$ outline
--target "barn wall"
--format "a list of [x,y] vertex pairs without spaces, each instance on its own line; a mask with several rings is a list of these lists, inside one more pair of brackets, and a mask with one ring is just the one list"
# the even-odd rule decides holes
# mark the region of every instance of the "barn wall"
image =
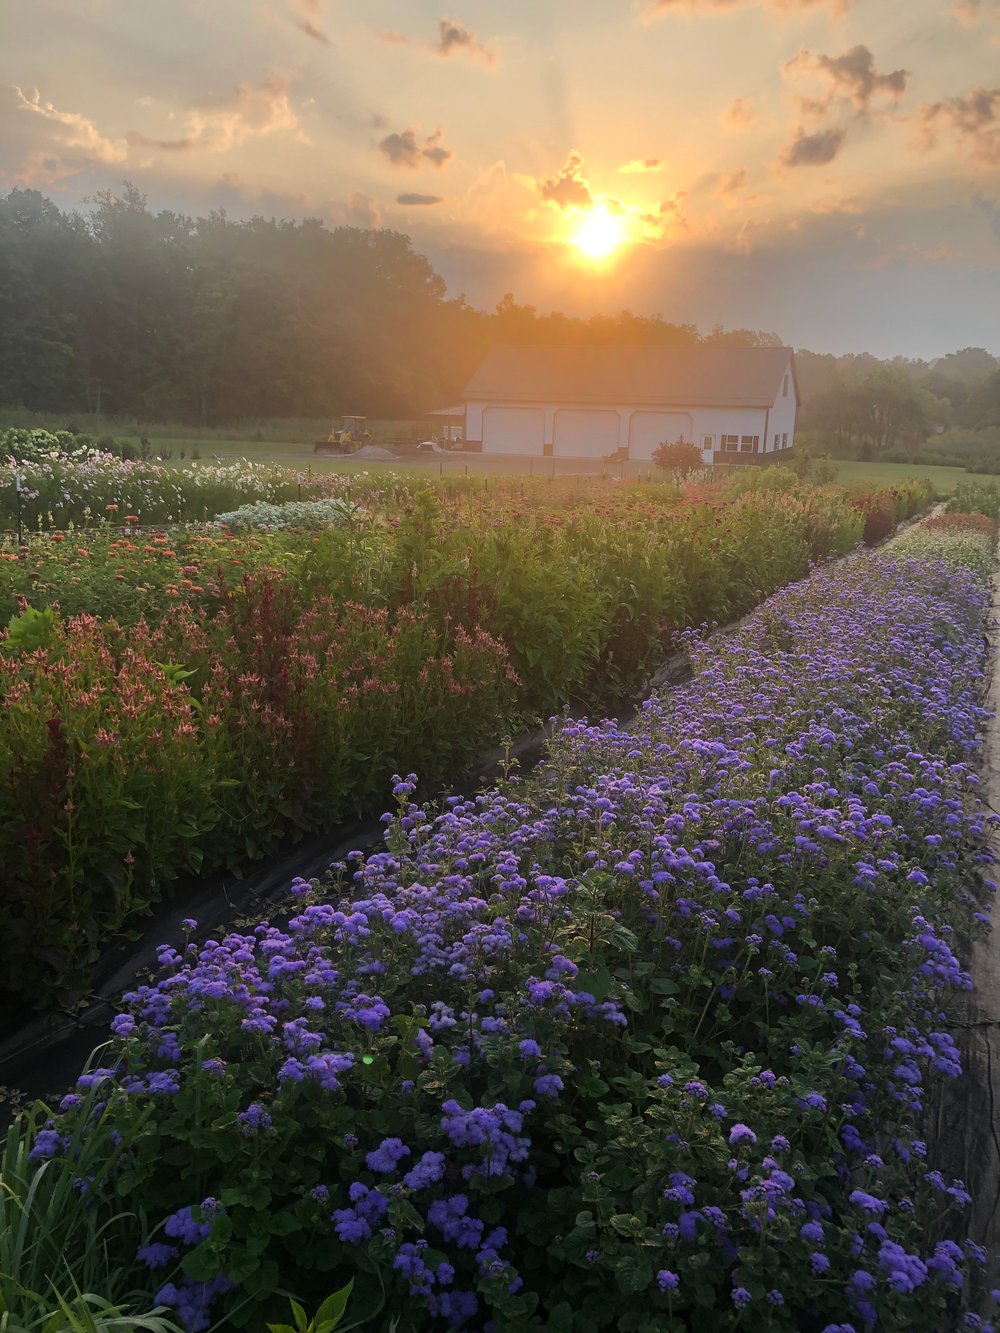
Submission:
[[[712,462],[721,434],[755,434],[759,436],[761,453],[764,445],[766,408],[714,408],[680,405],[658,408],[654,406],[626,404],[603,405],[563,402],[559,403],[492,404],[495,408],[505,406],[537,409],[544,414],[544,437],[542,452],[552,454],[557,415],[590,411],[602,414],[602,421],[606,422],[608,413],[618,414],[617,449],[628,450],[632,413],[642,414],[636,425],[648,434],[649,414],[662,413],[669,427],[668,436],[672,440],[677,438],[676,422],[680,419],[684,420],[683,438],[702,447],[704,462]],[[467,444],[474,448],[483,441],[483,413],[491,404],[470,401],[467,406]],[[714,450],[705,449],[703,443],[706,435],[712,435]],[[650,457],[644,445],[636,457]],[[582,453],[580,457],[594,457],[593,453]],[[563,421],[574,420],[564,415]],[[780,429],[775,424],[771,431]]]
[[[791,373],[791,367],[789,362],[788,372],[788,396],[783,395],[783,385],[779,385],[778,392],[770,411],[768,452],[774,452],[775,448],[774,436],[778,436],[777,449],[789,448],[793,446],[796,412],[795,388]],[[787,445],[783,442],[787,434]]]

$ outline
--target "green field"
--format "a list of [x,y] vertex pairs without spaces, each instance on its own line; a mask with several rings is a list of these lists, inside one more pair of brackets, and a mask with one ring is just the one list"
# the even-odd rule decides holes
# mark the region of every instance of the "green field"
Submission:
[[[604,475],[635,480],[663,476],[649,462],[607,463],[596,460],[538,458],[530,460],[524,458],[453,451],[405,457],[392,461],[318,455],[308,446],[289,442],[222,440],[161,439],[155,444],[173,450],[171,462],[179,464],[181,448],[190,460],[192,447],[197,447],[203,460],[242,458],[255,462],[269,462],[304,471],[376,471],[386,468],[424,475],[505,475],[530,474],[542,476],[574,474]],[[969,475],[963,468],[899,463],[835,461],[838,483],[860,483],[877,486],[918,478],[929,478],[939,492],[947,493]]]
[[960,481],[974,479],[964,468],[915,464],[847,461],[833,460],[837,469],[837,481],[843,484],[858,482],[873,486],[888,485],[906,480],[928,478],[939,492],[951,492]]

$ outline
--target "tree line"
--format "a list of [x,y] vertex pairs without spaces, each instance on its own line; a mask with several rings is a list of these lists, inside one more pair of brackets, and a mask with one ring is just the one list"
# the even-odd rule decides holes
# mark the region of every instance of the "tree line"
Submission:
[[914,449],[939,436],[953,438],[958,431],[1000,444],[1000,360],[981,348],[966,348],[929,362],[902,358],[882,361],[867,355],[832,356],[800,351],[796,356],[798,379],[804,403],[798,426],[813,433],[822,443],[838,452],[872,454]]
[[[170,211],[151,212],[141,192],[127,182],[121,193],[99,191],[85,211],[65,211],[33,189],[14,189],[0,196],[0,407],[59,413],[87,412],[149,421],[170,420],[210,426],[261,418],[328,418],[351,411],[377,418],[412,418],[454,401],[489,347],[496,343],[692,345],[699,342],[773,346],[781,341],[775,333],[717,328],[702,336],[694,325],[625,313],[584,319],[539,311],[508,296],[488,313],[446,296],[444,281],[406,236],[394,231],[326,226],[321,220],[231,219],[221,210],[196,219]],[[875,449],[928,434],[938,425],[1000,425],[1000,363],[983,350],[969,349],[935,363],[797,355],[806,424],[846,441],[870,439]]]

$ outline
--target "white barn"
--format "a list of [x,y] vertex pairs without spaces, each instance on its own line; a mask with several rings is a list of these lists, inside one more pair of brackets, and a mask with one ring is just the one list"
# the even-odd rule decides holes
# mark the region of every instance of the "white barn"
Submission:
[[747,461],[754,455],[783,453],[792,447],[798,398],[793,351],[788,347],[693,346],[689,347],[635,346],[579,347],[496,345],[488,354],[462,393],[466,406],[466,447],[496,454],[601,460],[611,455],[649,461],[660,442],[682,439],[701,448],[704,462]]

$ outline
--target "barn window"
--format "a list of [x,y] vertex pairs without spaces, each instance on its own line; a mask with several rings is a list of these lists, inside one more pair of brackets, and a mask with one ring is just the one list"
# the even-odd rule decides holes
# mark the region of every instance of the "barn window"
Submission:
[[740,439],[738,435],[732,434],[725,434],[720,436],[720,448],[725,451],[730,452],[739,452]]
[[779,450],[779,442],[780,438],[778,433],[775,433],[774,437],[773,446],[774,450]]
[[787,398],[789,387],[789,378],[788,374],[785,374],[783,382],[783,387],[782,396]]
[[703,435],[703,449],[710,452],[714,447],[714,435]]
[[786,448],[788,445],[788,433],[783,433],[782,440],[782,448]]
[[740,452],[757,452],[759,448],[759,435],[742,435],[740,445]]

